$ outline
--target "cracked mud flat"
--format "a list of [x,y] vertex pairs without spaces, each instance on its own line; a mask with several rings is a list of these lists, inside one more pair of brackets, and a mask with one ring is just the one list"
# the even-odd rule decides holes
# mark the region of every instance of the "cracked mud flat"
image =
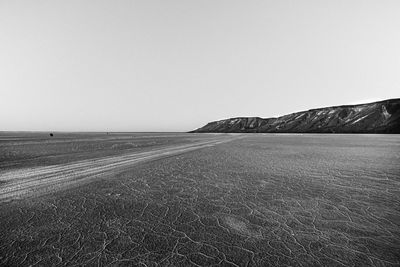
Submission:
[[[400,137],[392,135],[203,135],[189,135],[176,136],[122,137],[93,141],[94,136],[83,138],[82,145],[92,142],[90,147],[71,152],[66,140],[45,141],[36,139],[25,145],[26,151],[9,140],[1,140],[0,149],[8,153],[0,164],[0,226],[0,265],[5,266],[204,266],[220,265],[229,266],[400,266]],[[48,151],[60,147],[63,152],[51,155],[39,148],[44,146]],[[125,146],[126,142],[140,144],[135,147]],[[11,153],[10,141],[18,153]],[[117,143],[117,149],[110,149]]]

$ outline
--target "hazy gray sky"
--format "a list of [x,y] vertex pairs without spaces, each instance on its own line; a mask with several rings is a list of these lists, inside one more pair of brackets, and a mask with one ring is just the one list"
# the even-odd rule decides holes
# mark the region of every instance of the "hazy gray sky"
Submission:
[[369,0],[261,1],[206,0],[114,1],[62,1],[0,0],[0,130],[129,131],[187,131],[201,126],[209,121],[238,116],[252,116],[269,117],[317,107],[346,104],[400,97],[400,1]]

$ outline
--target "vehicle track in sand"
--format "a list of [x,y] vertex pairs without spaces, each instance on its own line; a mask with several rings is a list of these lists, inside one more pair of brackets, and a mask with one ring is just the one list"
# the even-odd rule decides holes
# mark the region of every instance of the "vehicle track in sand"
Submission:
[[46,193],[59,189],[80,184],[100,175],[125,168],[141,162],[158,159],[212,146],[231,141],[238,138],[231,138],[215,139],[197,142],[190,144],[174,146],[150,151],[127,154],[116,156],[111,156],[93,159],[82,160],[66,164],[47,166],[30,168],[0,172],[0,202],[3,202]]

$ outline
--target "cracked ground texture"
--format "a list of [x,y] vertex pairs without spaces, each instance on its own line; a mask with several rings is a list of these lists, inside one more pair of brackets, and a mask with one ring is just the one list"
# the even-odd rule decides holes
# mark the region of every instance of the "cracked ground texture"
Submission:
[[[129,162],[121,167],[112,165],[109,171],[87,174],[95,177],[84,183],[64,187],[62,182],[52,193],[22,194],[18,198],[4,199],[0,204],[0,266],[253,266],[400,266],[400,137],[392,135],[242,135],[238,136],[194,135],[187,134],[178,138],[195,138],[184,143],[172,142],[173,147],[216,139],[230,141],[159,156],[146,161]],[[9,179],[0,179],[0,189],[6,187],[12,173],[26,173],[22,167],[9,164],[2,176]],[[58,161],[65,165],[73,164],[72,159]],[[66,172],[66,180],[77,178]],[[108,156],[115,160],[115,154]]]

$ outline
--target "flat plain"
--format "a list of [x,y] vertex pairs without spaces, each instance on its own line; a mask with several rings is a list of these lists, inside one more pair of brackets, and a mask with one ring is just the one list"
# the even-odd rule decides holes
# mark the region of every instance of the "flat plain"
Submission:
[[0,266],[269,266],[400,266],[400,135],[239,134],[123,133],[83,133],[79,134],[57,133],[53,138],[44,133],[1,133],[0,139]]

